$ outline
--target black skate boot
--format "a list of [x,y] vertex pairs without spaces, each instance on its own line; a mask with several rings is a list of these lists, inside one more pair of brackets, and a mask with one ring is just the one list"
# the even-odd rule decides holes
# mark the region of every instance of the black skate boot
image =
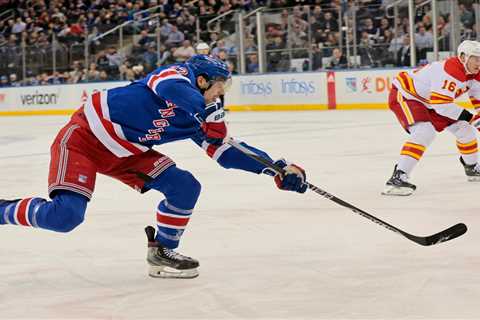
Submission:
[[406,196],[410,195],[416,190],[416,186],[406,181],[408,178],[405,172],[397,169],[397,165],[395,165],[393,174],[391,178],[386,182],[386,186],[382,194],[383,195]]
[[480,167],[478,163],[476,164],[469,165],[465,163],[462,157],[460,157],[460,161],[464,168],[468,181],[480,181]]
[[148,240],[148,244],[147,261],[149,265],[149,274],[151,277],[164,278],[196,278],[199,274],[197,268],[199,266],[199,262],[192,258],[180,254],[170,249],[164,247],[155,240],[155,229],[151,226],[147,226],[145,230]]

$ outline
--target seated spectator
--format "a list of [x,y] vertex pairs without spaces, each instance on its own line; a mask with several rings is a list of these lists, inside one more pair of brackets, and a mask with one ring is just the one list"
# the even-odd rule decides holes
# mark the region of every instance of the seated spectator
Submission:
[[134,74],[134,80],[139,80],[145,77],[146,75],[145,71],[144,73],[144,69],[143,65],[136,65],[132,67],[132,70]]
[[184,40],[182,46],[177,48],[174,54],[174,56],[176,60],[176,62],[183,62],[187,60],[195,54],[195,51],[191,44],[189,40]]
[[410,66],[410,57],[411,53],[410,42],[410,36],[406,33],[403,37],[403,42],[402,47],[398,50],[397,55],[397,66]]
[[159,57],[160,55],[160,59],[158,62],[158,66],[160,66],[172,63],[174,60],[174,58],[171,51],[163,45],[161,45],[160,48],[160,52]]
[[257,54],[250,54],[247,56],[248,60],[246,70],[249,73],[255,73],[259,72],[259,67],[258,58]]
[[19,16],[16,20],[15,24],[12,27],[11,33],[14,34],[19,34],[23,32],[26,28],[26,23],[22,21],[22,18],[20,17]]
[[10,84],[7,76],[6,75],[2,75],[0,78],[0,87],[10,87]]
[[172,33],[173,25],[169,22],[168,21],[166,18],[162,20],[162,24],[160,26],[160,36],[162,37],[162,41],[163,40],[167,39],[171,31]]
[[116,47],[112,46],[108,48],[106,56],[109,62],[109,73],[108,71],[109,76],[115,77],[118,76],[119,72],[119,68],[122,64],[124,60],[124,57],[117,51]]
[[293,30],[291,30],[288,36],[288,43],[289,41],[291,47],[294,48],[304,48],[307,40],[307,35],[302,29],[300,25],[297,24],[293,26]]
[[362,29],[362,31],[366,31],[369,34],[376,37],[377,35],[378,37],[378,30],[374,25],[373,21],[371,18],[367,18],[366,20],[365,18],[364,26]]
[[181,45],[181,44],[185,39],[185,37],[183,33],[179,31],[175,25],[172,25],[172,29],[168,36],[166,41],[165,42],[168,47],[177,47]]
[[254,42],[254,38],[252,37],[247,37],[245,40],[245,47],[244,49],[245,53],[252,53],[257,52],[257,48]]
[[220,60],[226,63],[228,59],[228,56],[227,51],[223,50],[220,50],[217,55],[216,57]]
[[465,4],[460,4],[459,6],[460,20],[465,27],[471,29],[473,25],[475,22],[475,16],[473,10],[470,9],[465,6]]
[[89,68],[87,72],[87,77],[88,81],[99,81],[100,79],[100,71],[97,70],[97,64],[93,62],[91,64],[90,62]]
[[140,37],[137,42],[133,47],[134,52],[138,54],[145,52],[147,49],[149,44],[156,41],[155,40],[155,39],[148,34],[148,30],[142,30],[140,34]]
[[334,48],[332,52],[332,54],[331,58],[327,67],[327,69],[339,69],[346,68],[348,65],[347,60],[345,56],[340,48]]
[[425,27],[422,24],[418,29],[418,33],[415,34],[415,44],[419,54],[418,59],[426,59],[426,52],[433,49],[433,36],[431,32],[427,32]]
[[216,47],[211,50],[211,52],[212,56],[217,57],[219,52],[222,51],[228,52],[229,50],[225,45],[225,41],[223,40],[218,40],[217,43]]
[[151,72],[152,71],[156,68],[157,64],[157,58],[158,58],[155,44],[151,43],[148,48],[148,50],[142,55],[144,63],[147,72]]
[[338,22],[334,19],[332,13],[328,11],[329,12],[325,12],[324,16],[323,25],[323,30],[328,33],[331,32],[338,32],[339,30]]

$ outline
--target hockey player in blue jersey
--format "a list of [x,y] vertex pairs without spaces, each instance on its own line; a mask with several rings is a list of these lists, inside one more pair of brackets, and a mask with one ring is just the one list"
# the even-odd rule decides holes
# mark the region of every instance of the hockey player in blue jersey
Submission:
[[[158,205],[156,212],[157,228],[147,227],[148,248],[147,261],[150,266],[149,274],[154,277],[169,278],[192,278],[198,275],[198,261],[175,252],[200,194],[201,185],[190,172],[178,168],[172,159],[152,149],[153,146],[190,138],[223,167],[243,170],[258,174],[264,173],[272,176],[280,189],[304,193],[306,189],[304,169],[279,159],[276,163],[285,169],[286,174],[282,176],[276,175],[266,168],[225,143],[227,136],[223,107],[218,97],[224,94],[225,88],[232,79],[225,63],[205,55],[195,55],[185,63],[160,67],[143,79],[126,86],[93,93],[83,106],[74,113],[69,123],[61,129],[51,147],[51,158],[49,174],[49,194],[51,201],[37,197],[9,200],[0,200],[0,223],[47,229],[58,232],[69,232],[83,222],[86,208],[94,190],[96,173],[100,173],[117,179],[143,193],[151,189],[161,192],[165,197]],[[242,142],[243,145],[263,157],[270,159],[268,154]]]

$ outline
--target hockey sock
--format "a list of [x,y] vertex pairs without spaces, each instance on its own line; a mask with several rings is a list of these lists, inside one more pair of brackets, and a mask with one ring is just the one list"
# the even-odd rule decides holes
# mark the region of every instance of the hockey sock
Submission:
[[477,163],[478,159],[477,151],[478,153],[477,136],[476,129],[464,121],[458,121],[447,127],[447,130],[454,134],[456,138],[457,146],[462,158],[467,165],[472,165]]
[[181,209],[169,204],[167,200],[162,200],[158,206],[156,215],[157,221],[157,230],[156,241],[160,242],[165,247],[172,249],[177,248],[181,237],[193,211],[191,210]]
[[68,191],[59,191],[52,201],[48,201],[42,198],[27,198],[12,202],[9,202],[3,205],[0,202],[0,224],[10,224],[35,227],[60,232],[68,232],[72,230],[83,221],[88,199],[85,197],[76,193]]
[[461,143],[458,139],[456,143],[461,156],[466,164],[469,165],[476,164],[478,159],[478,149],[477,140],[475,137],[475,139],[465,143]]
[[157,208],[156,216],[157,224],[157,231],[156,240],[163,246],[172,249],[178,247],[180,239],[187,225],[200,193],[201,187],[200,183],[187,171],[180,169],[175,166],[171,166],[151,182],[147,183],[145,187],[157,190],[161,192],[165,195],[166,199],[160,202]]
[[426,147],[422,145],[407,141],[403,146],[400,155],[400,160],[399,158],[397,169],[404,171],[408,176],[411,172],[420,159],[426,149]]

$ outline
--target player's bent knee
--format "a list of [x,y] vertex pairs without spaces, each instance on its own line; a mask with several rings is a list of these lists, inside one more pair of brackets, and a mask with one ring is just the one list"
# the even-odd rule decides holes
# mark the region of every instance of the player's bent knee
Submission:
[[162,192],[172,204],[180,204],[185,207],[193,208],[201,192],[201,184],[190,172],[180,169],[175,166],[172,166],[154,180],[145,185],[149,188]]
[[195,199],[195,201],[197,200],[200,194],[201,190],[201,185],[199,181],[189,172],[185,170],[182,178],[183,182],[182,185],[187,188],[185,188],[185,192],[189,193],[191,197]]
[[67,194],[61,194],[57,196],[53,199],[57,213],[56,217],[51,222],[51,227],[54,231],[61,232],[70,232],[83,222],[86,210],[88,200],[82,196],[69,193]]
[[432,143],[436,136],[436,131],[433,125],[429,122],[420,122],[415,124],[409,128],[410,132],[410,138],[411,142],[419,144],[427,147],[428,146]]

